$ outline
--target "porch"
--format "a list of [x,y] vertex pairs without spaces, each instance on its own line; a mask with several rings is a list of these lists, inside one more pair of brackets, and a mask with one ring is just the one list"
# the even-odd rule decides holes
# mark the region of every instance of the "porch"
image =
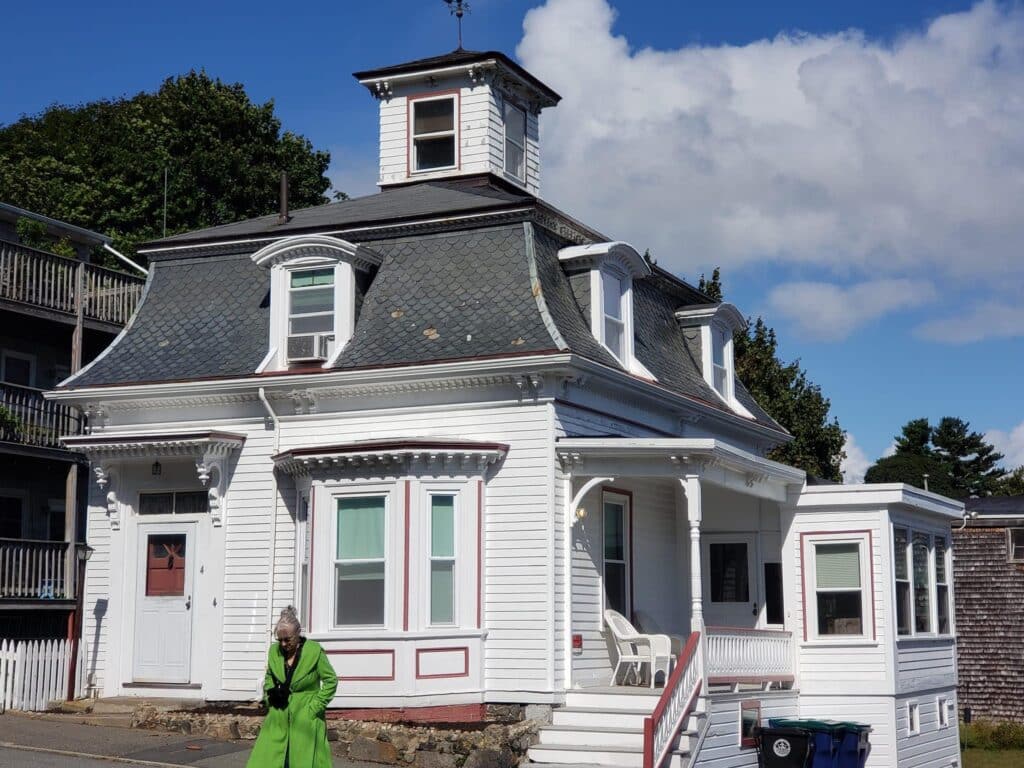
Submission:
[[0,608],[21,608],[34,607],[66,609],[74,605],[76,569],[74,565],[75,548],[65,541],[46,541],[0,538]]

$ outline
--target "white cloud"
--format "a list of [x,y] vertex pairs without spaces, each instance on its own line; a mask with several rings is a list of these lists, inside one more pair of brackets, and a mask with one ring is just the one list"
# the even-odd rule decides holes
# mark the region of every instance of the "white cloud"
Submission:
[[1008,432],[997,430],[991,430],[985,434],[985,440],[996,447],[998,451],[1004,454],[1002,465],[1011,470],[1024,465],[1024,420]]
[[768,301],[774,312],[789,317],[806,336],[827,340],[841,340],[858,328],[890,312],[919,306],[936,299],[936,291],[929,282],[904,279],[867,281],[846,287],[821,282],[797,282],[780,285],[770,291]]
[[675,50],[636,49],[611,31],[616,13],[605,0],[550,0],[527,14],[518,54],[523,64],[565,96],[559,107],[544,113],[544,196],[610,234],[652,249],[662,263],[691,275],[719,263],[728,268],[769,259],[795,264],[819,264],[844,281],[852,276],[986,280],[993,286],[1024,274],[1019,245],[1024,241],[1024,97],[1024,6],[983,2],[962,13],[946,15],[893,42],[877,42],[853,30],[828,34],[786,34],[740,46],[685,46]]
[[842,461],[840,467],[844,483],[853,484],[863,482],[865,472],[873,462],[869,461],[866,455],[856,442],[853,435],[847,431],[845,438],[843,449],[847,456]]
[[988,338],[1010,338],[1024,335],[1024,306],[1014,306],[998,303],[991,303],[984,305],[979,305],[965,313],[958,313],[924,323],[915,330],[918,335],[929,340],[960,344],[968,343]]
[[882,453],[882,458],[884,458],[895,455],[897,448],[897,444],[894,439]]

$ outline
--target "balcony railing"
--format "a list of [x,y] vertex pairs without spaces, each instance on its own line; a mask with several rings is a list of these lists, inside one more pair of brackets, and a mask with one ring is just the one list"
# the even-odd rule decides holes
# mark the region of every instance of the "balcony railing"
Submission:
[[794,679],[792,634],[787,631],[759,630],[724,627],[707,627],[706,631],[707,653],[707,674],[709,683],[792,683]]
[[69,579],[69,544],[65,542],[43,541],[0,538],[0,599],[37,600],[70,600],[74,598],[73,574]]
[[41,390],[4,383],[0,383],[0,441],[46,448],[62,448],[59,437],[82,433],[82,420],[75,409],[59,403],[45,400]]
[[0,298],[32,305],[73,315],[77,314],[76,295],[78,266],[83,268],[81,299],[84,318],[123,326],[130,317],[141,296],[145,280],[95,265],[81,262],[8,242],[0,242]]

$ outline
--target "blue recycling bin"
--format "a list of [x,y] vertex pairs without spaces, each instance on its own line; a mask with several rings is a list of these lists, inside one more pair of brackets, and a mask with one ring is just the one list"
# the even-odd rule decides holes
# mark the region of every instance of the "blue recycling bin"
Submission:
[[806,762],[806,768],[864,768],[866,762],[869,746],[868,735],[871,729],[868,725],[854,722],[803,718],[773,718],[768,721],[772,728],[797,728],[808,732],[811,749]]

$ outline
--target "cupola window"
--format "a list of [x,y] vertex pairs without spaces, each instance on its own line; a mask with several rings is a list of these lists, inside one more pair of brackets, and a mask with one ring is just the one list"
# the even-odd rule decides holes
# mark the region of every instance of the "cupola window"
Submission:
[[506,101],[504,105],[505,149],[505,172],[519,180],[525,180],[526,134],[526,112]]
[[457,126],[456,113],[456,97],[451,95],[439,97],[418,99],[411,102],[411,117],[413,168],[418,172],[439,170],[456,167]]

